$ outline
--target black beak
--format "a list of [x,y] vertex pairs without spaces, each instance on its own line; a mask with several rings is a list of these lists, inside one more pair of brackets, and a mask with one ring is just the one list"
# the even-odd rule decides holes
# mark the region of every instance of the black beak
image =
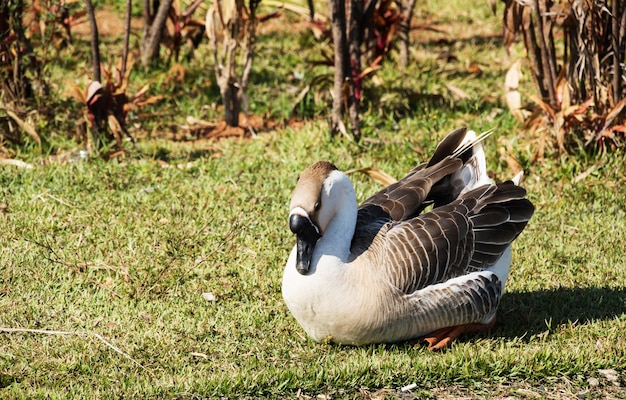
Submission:
[[318,229],[312,221],[308,217],[297,214],[290,215],[289,224],[290,228],[297,238],[297,255],[296,268],[299,273],[305,276],[309,271],[312,259],[313,251],[317,241],[321,236]]

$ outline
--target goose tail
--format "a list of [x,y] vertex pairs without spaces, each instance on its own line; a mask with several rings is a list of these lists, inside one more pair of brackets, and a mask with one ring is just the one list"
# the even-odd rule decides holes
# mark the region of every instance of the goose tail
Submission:
[[468,130],[463,141],[456,150],[454,154],[459,156],[464,162],[463,167],[454,173],[452,177],[452,181],[454,185],[461,185],[462,189],[460,193],[461,194],[481,186],[493,184],[487,173],[486,160],[483,144],[483,140],[490,135],[493,131],[488,131],[478,135],[473,130]]

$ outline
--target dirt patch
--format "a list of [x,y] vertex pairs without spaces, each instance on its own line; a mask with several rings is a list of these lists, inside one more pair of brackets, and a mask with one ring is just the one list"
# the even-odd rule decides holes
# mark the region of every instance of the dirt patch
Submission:
[[187,142],[213,140],[231,137],[248,138],[252,138],[258,134],[286,127],[299,128],[306,124],[303,120],[296,118],[292,118],[286,121],[280,122],[274,119],[268,119],[254,115],[246,116],[241,112],[238,126],[230,126],[222,119],[218,121],[208,121],[200,120],[190,117],[187,120],[187,124],[182,126],[177,126],[168,133],[162,135],[168,139],[179,142]]
[[[124,12],[119,12],[109,8],[105,8],[103,9],[98,9],[94,11],[96,21],[99,35],[104,36],[114,36],[123,37],[125,31],[124,16]],[[79,37],[82,39],[89,39],[91,34],[91,27],[87,18],[83,17],[78,22],[78,24],[72,26],[72,35]],[[133,34],[137,34],[141,31],[143,24],[141,20],[137,18],[131,18],[131,31]]]

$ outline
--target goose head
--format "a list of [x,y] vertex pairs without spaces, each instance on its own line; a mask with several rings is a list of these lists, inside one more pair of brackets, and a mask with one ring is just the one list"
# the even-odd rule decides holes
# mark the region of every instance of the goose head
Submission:
[[[290,205],[289,225],[290,229],[296,236],[296,270],[303,275],[308,274],[313,260],[313,253],[319,239],[323,237],[340,209],[344,208],[346,204],[352,204],[354,209],[354,217],[356,221],[356,200],[352,184],[345,174],[339,171],[336,166],[329,162],[323,161],[318,161],[306,169],[300,176],[292,197]],[[351,240],[352,236],[346,239]]]

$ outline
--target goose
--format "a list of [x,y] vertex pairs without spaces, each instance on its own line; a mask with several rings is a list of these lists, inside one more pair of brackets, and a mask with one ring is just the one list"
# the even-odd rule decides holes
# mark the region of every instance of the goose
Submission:
[[526,197],[526,190],[519,186],[521,174],[512,180],[496,184],[488,177],[482,141],[491,133],[479,134],[461,127],[448,135],[438,144],[430,161],[417,166],[402,179],[381,190],[358,206],[354,188],[349,178],[329,161],[317,161],[301,173],[290,201],[289,227],[297,239],[283,272],[282,295],[289,311],[310,337],[316,341],[350,345],[360,345],[418,340],[434,350],[445,348],[463,333],[492,329],[511,265],[511,244],[524,228],[534,212],[534,206]]

